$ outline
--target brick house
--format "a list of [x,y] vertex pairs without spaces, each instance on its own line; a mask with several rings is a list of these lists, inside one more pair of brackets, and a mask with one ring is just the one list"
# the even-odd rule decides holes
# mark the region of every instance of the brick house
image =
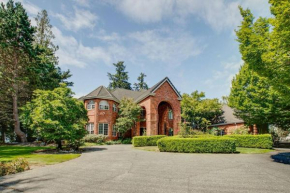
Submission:
[[87,131],[91,134],[102,134],[107,135],[109,140],[118,139],[118,134],[115,125],[118,112],[118,104],[123,97],[131,98],[142,107],[142,121],[137,123],[136,126],[126,133],[126,137],[141,136],[146,130],[146,135],[174,135],[178,134],[179,124],[181,121],[181,110],[180,106],[181,96],[170,80],[166,77],[148,90],[135,91],[118,88],[114,90],[110,90],[103,86],[97,88],[87,95],[80,98],[83,102],[88,112],[89,121],[86,127]]
[[[234,114],[234,110],[230,107],[228,105],[224,105],[222,106],[223,116],[223,121],[220,123],[209,126],[209,128],[217,127],[223,130],[224,132],[224,134],[231,134],[231,132],[238,128],[246,126],[245,125],[245,121],[236,117]],[[258,130],[256,125],[254,125],[249,127],[248,128],[250,133],[257,134],[258,134]]]

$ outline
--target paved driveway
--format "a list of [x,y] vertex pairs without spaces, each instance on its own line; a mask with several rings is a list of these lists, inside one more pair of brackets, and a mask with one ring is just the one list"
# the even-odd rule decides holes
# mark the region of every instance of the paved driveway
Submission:
[[59,192],[63,193],[80,192],[123,192],[129,193],[146,192],[150,193],[157,192],[175,193],[190,192],[270,192],[290,192],[290,165],[273,162],[269,154],[250,155],[244,154],[186,154],[168,153],[150,152],[134,149],[129,145],[115,145],[113,146],[102,146],[93,148],[92,151],[84,153],[81,157],[67,162],[45,167],[36,168],[32,170],[21,173],[0,178],[0,192],[29,192],[46,193]]

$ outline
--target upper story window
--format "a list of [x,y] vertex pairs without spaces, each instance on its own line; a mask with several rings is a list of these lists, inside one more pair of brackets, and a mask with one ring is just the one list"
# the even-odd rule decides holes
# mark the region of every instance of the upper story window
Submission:
[[99,104],[99,109],[104,110],[108,110],[109,109],[109,105],[108,102],[103,100],[103,102],[102,100]]
[[94,123],[88,123],[86,127],[87,130],[89,134],[94,134]]
[[87,105],[87,109],[90,110],[95,108],[95,102],[92,100],[90,100]]
[[168,115],[168,117],[171,121],[173,118],[173,114],[172,110],[169,110]]
[[113,111],[116,112],[117,112],[117,108],[116,104],[113,104]]

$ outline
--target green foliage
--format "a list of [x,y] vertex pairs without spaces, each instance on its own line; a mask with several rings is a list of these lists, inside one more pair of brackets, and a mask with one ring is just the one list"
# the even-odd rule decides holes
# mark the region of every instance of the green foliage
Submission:
[[229,138],[236,139],[236,146],[239,147],[255,148],[270,149],[271,149],[273,145],[272,138],[270,134],[264,134],[262,135],[229,135],[225,137]]
[[147,76],[143,73],[140,73],[140,75],[137,80],[138,80],[138,83],[134,83],[134,90],[138,91],[141,90],[148,90],[148,86],[146,82],[144,82],[144,78]]
[[157,145],[157,141],[162,138],[167,137],[164,135],[156,135],[154,136],[139,136],[133,137],[132,142],[133,146],[136,147],[151,146],[155,146]]
[[157,143],[158,147],[161,152],[170,152],[191,153],[232,153],[236,152],[236,148],[235,141],[236,140],[224,137],[210,137],[188,138],[183,138],[168,137],[158,140]]
[[108,136],[102,135],[89,134],[87,135],[82,139],[86,142],[93,143],[98,143],[100,144],[105,142],[107,137]]
[[19,158],[10,162],[0,162],[0,176],[9,175],[9,174],[13,174],[25,171],[30,169],[28,162],[28,161],[22,158]]
[[128,72],[125,72],[125,70],[126,66],[125,66],[123,61],[119,61],[118,63],[113,63],[113,64],[116,68],[116,74],[114,74],[108,73],[109,80],[111,81],[108,88],[111,89],[122,88],[131,90],[131,83],[128,82],[129,77],[128,76]]
[[213,127],[213,128],[207,130],[206,132],[211,135],[218,136],[222,135],[223,131],[223,130],[217,127]]
[[189,124],[185,123],[181,123],[180,125],[180,129],[179,133],[178,133],[181,137],[186,138],[190,137],[194,135],[202,135],[205,133],[199,130],[193,129],[191,129],[193,128],[187,125]]
[[47,89],[53,89],[59,86],[59,83],[63,82],[70,86],[74,83],[66,81],[65,80],[71,77],[70,71],[61,72],[61,68],[57,67],[58,63],[58,57],[56,57],[55,53],[58,49],[58,46],[53,45],[53,41],[55,37],[52,31],[52,26],[48,17],[47,10],[42,10],[35,19],[37,24],[36,29],[34,36],[35,40],[34,41],[34,46],[39,50],[38,59],[38,66],[37,71],[39,81],[37,88],[46,90]]
[[205,99],[205,93],[196,91],[192,93],[190,94],[192,95],[187,94],[183,94],[181,103],[182,113],[181,115],[183,119],[187,122],[191,123],[195,129],[206,130],[206,129],[209,125],[217,123],[221,121],[222,117],[221,117],[223,113],[221,109],[222,106],[218,99]]
[[78,145],[78,141],[82,139],[85,135],[86,131],[84,127],[88,119],[87,115],[87,111],[84,106],[83,103],[72,97],[73,92],[62,83],[61,87],[57,88],[52,91],[36,90],[34,92],[32,101],[27,103],[22,109],[23,112],[21,116],[21,121],[22,119],[24,125],[35,131],[35,135],[42,138],[47,141],[52,141],[57,142],[61,149],[61,140],[67,140],[71,144],[75,144],[77,149]]
[[243,127],[240,127],[232,131],[231,134],[245,135],[249,134],[249,128],[245,126],[241,126]]
[[121,144],[132,144],[132,138],[126,138],[122,140],[121,139]]
[[119,106],[118,117],[116,121],[116,126],[119,133],[124,134],[134,126],[139,120],[140,115],[143,109],[130,98],[124,98],[120,101]]
[[[240,6],[240,11],[243,18],[241,25],[236,32],[240,46],[239,46],[242,58],[249,66],[249,68],[256,72],[260,76],[264,77],[277,93],[277,95],[283,100],[280,102],[288,106],[290,99],[290,64],[289,66],[290,58],[289,59],[290,51],[290,16],[289,18],[290,10],[290,0],[284,0],[278,1],[276,0],[270,0],[271,8],[272,18],[258,18],[254,23],[254,17],[249,9],[244,10]],[[289,118],[289,108],[282,110],[284,114],[287,113]]]
[[248,64],[244,64],[241,68],[239,72],[232,81],[232,85],[231,92],[228,99],[229,105],[234,108],[236,116],[244,120],[248,125],[257,124],[265,124],[272,123],[280,126],[285,128],[289,128],[290,122],[290,105],[286,103],[276,90],[270,85],[269,81],[265,78],[260,76],[250,68]]

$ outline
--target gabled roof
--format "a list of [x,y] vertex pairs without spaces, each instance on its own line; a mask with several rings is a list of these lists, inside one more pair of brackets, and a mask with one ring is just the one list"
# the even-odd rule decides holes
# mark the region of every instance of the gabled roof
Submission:
[[155,91],[158,90],[159,87],[166,82],[170,83],[169,84],[176,93],[180,100],[181,100],[181,96],[168,77],[166,77],[160,81],[152,87],[147,90],[134,91],[125,89],[119,88],[112,90],[108,90],[105,86],[101,86],[97,88],[87,95],[80,98],[78,99],[81,100],[92,99],[94,98],[107,99],[115,101],[119,103],[122,98],[126,97],[131,98],[137,103],[141,102],[143,100],[149,96],[153,96],[155,95]]
[[87,99],[91,99],[96,98],[112,100],[116,102],[120,102],[119,101],[106,87],[103,86],[101,86],[97,88],[87,95],[80,98],[80,99],[84,100]]
[[141,95],[137,98],[135,102],[140,102],[149,96],[154,96],[156,90],[158,90],[158,88],[166,82],[170,83],[169,84],[175,92],[179,98],[180,101],[181,99],[182,98],[180,94],[172,83],[168,77],[166,77],[160,81],[152,87],[146,91]]
[[221,123],[215,124],[210,126],[217,126],[230,124],[243,123],[244,123],[244,120],[237,118],[234,114],[234,110],[230,107],[228,105],[224,105],[222,106],[223,116],[223,122]]

